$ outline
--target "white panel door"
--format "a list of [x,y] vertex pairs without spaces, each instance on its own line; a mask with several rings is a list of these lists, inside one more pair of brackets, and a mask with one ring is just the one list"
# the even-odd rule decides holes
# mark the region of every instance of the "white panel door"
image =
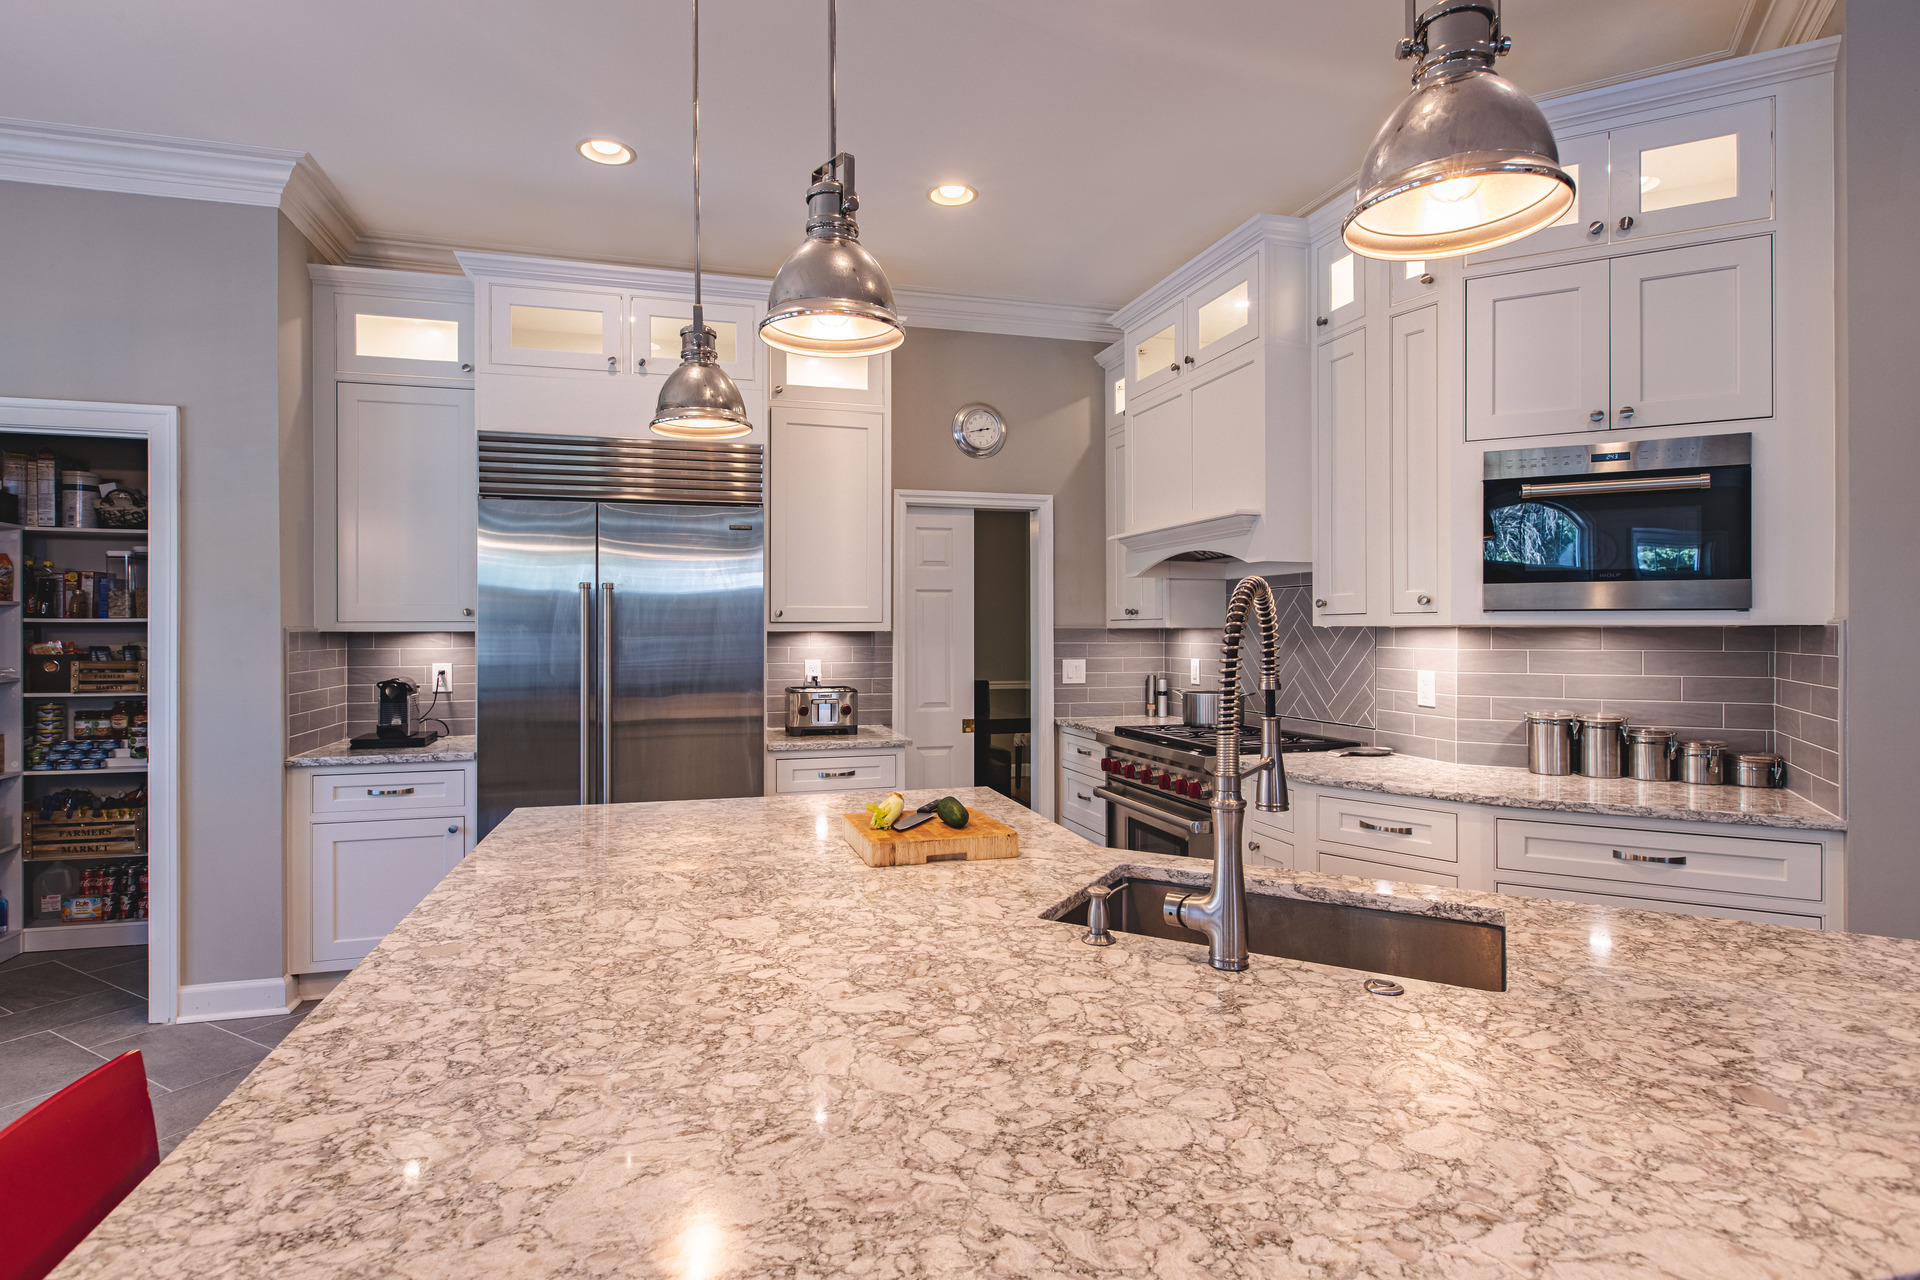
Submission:
[[1388,434],[1389,446],[1392,584],[1389,608],[1396,614],[1432,613],[1438,609],[1441,544],[1440,494],[1443,482],[1439,448],[1438,307],[1429,306],[1393,317],[1390,330]]
[[1773,99],[1763,98],[1727,107],[1668,118],[1613,131],[1610,136],[1611,187],[1609,236],[1616,244],[1666,234],[1769,219],[1773,208]]
[[366,956],[440,881],[465,853],[465,823],[459,816],[312,824],[309,905],[313,959],[317,961],[357,960]]
[[1479,278],[1467,282],[1467,438],[1476,440],[1611,429],[1609,385],[1609,274],[1607,261],[1596,261]]
[[[1161,626],[1164,619],[1165,579],[1128,576],[1125,572],[1125,549],[1110,538],[1106,545],[1107,597],[1109,624],[1116,627]],[[1107,489],[1107,530],[1110,536],[1126,530],[1128,468],[1126,431],[1109,432],[1106,439]]]
[[1770,417],[1773,413],[1771,236],[1757,237],[1617,258],[1612,261],[1612,390],[1616,422],[1634,428]]
[[471,389],[339,383],[336,392],[335,522],[337,621],[343,624],[409,622],[429,626],[472,627],[477,599],[477,447],[473,422],[474,393]]
[[973,620],[974,596],[973,513],[970,509],[909,508],[901,531],[903,562],[901,624],[905,627],[904,647],[905,733],[913,742],[907,750],[906,788],[955,788],[973,785],[973,736],[963,731],[963,721],[972,720],[974,667]]
[[1184,388],[1129,410],[1128,510],[1129,532],[1156,529],[1183,522],[1194,515],[1194,455],[1191,401]]
[[825,408],[802,404],[782,404],[770,413],[768,615],[770,623],[876,627],[885,622],[889,572],[886,537],[889,497],[885,467],[885,415],[879,410]]
[[1316,615],[1364,614],[1367,609],[1367,394],[1365,330],[1358,330],[1320,346],[1316,352],[1316,410],[1314,456],[1316,495],[1313,586]]

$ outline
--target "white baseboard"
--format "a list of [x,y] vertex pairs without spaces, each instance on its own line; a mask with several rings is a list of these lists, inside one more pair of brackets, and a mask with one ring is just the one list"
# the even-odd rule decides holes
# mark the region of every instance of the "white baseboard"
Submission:
[[280,1015],[291,1013],[299,1001],[291,975],[278,978],[188,985],[182,986],[179,992],[178,1022],[197,1022]]

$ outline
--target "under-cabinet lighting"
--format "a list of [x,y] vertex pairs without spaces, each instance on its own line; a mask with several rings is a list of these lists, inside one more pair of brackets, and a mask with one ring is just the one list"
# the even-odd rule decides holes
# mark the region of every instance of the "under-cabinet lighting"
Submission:
[[580,142],[577,148],[580,155],[593,162],[604,165],[617,166],[631,163],[635,158],[634,150],[615,140],[602,138],[590,138]]

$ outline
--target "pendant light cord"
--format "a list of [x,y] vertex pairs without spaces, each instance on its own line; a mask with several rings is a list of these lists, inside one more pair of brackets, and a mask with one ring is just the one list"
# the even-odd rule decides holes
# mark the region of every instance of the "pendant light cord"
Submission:
[[837,142],[837,0],[828,0],[829,14],[829,82],[830,98],[829,121],[829,165],[839,153]]
[[699,0],[692,0],[693,29],[692,116],[693,193],[695,202],[694,237],[695,258],[694,276],[693,323],[697,338],[703,326],[701,254],[701,215],[699,125],[699,74],[700,68],[699,45],[700,34],[699,13]]

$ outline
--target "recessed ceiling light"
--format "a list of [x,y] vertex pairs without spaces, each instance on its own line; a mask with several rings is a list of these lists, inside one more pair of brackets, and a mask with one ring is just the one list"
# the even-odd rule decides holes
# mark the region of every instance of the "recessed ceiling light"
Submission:
[[585,139],[578,144],[578,151],[584,158],[599,164],[615,166],[631,163],[635,158],[635,153],[627,146],[615,140],[600,138]]
[[937,186],[929,191],[928,196],[931,201],[942,206],[960,206],[971,202],[977,197],[977,192],[969,186],[959,183],[949,183]]

